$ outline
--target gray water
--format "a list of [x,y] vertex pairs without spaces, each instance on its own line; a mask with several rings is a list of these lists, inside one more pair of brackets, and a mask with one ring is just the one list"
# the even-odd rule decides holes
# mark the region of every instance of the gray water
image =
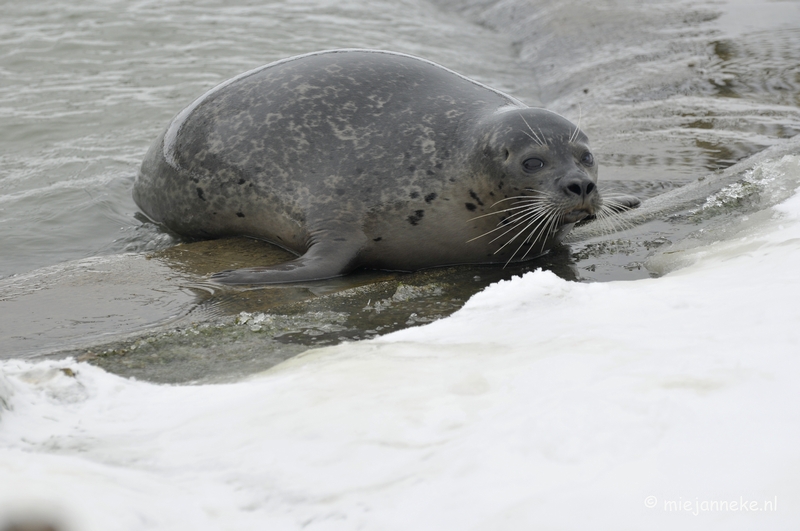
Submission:
[[[329,283],[274,290],[220,290],[203,282],[205,272],[281,259],[249,243],[176,245],[180,241],[139,217],[129,191],[145,150],[173,115],[209,88],[243,71],[295,54],[334,48],[382,48],[423,56],[537,106],[545,106],[575,121],[589,135],[599,162],[602,189],[653,197],[741,161],[800,132],[800,3],[796,1],[656,2],[622,3],[609,0],[448,0],[220,2],[90,0],[85,2],[35,1],[0,5],[0,310],[7,329],[0,355],[11,357],[71,352],[123,373],[167,381],[198,379],[208,372],[245,373],[263,368],[314,344],[367,337],[448,315],[487,283],[536,267],[549,267],[568,279],[589,281],[642,278],[656,274],[640,266],[642,254],[674,237],[651,225],[633,238],[609,243],[577,243],[544,259],[513,270],[447,270],[408,275],[370,273]],[[100,268],[97,257],[115,257],[132,252],[145,272],[135,289],[112,290],[121,283],[80,280]],[[218,328],[241,313],[295,315],[271,332],[242,316],[233,328]],[[117,276],[137,277],[116,264]],[[142,286],[147,287],[146,304],[140,303]]]

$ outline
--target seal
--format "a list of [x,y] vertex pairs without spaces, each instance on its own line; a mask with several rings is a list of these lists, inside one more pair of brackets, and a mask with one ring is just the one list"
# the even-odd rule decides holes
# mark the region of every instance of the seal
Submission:
[[181,235],[192,238],[216,238],[237,235],[266,240],[298,254],[297,259],[275,266],[223,271],[211,278],[225,284],[263,284],[308,281],[343,275],[359,267],[408,271],[445,265],[499,263],[531,259],[548,251],[580,220],[639,205],[637,198],[625,197],[603,202],[597,189],[597,166],[584,133],[568,120],[548,110],[529,107],[518,100],[429,61],[404,54],[371,50],[334,50],[289,58],[242,74],[210,90],[177,115],[149,149],[133,187],[134,201],[150,219]]

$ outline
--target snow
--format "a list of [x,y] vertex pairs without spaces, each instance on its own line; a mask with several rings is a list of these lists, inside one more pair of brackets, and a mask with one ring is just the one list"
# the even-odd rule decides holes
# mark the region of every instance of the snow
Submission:
[[[800,329],[800,194],[785,201],[727,227],[721,240],[682,247],[653,259],[665,269],[683,266],[659,279],[591,284],[571,283],[542,270],[488,287],[450,318],[364,342],[311,351],[245,381],[224,385],[162,386],[116,377],[88,364],[67,360],[30,363],[11,359],[0,364],[0,521],[33,515],[54,521],[64,530],[205,529],[417,529],[658,530],[665,529],[796,529],[800,519]],[[781,163],[795,185],[800,179],[800,157],[787,157]]]

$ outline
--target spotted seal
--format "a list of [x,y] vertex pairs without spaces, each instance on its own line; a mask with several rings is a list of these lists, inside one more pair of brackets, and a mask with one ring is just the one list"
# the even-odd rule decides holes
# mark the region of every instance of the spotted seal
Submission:
[[404,54],[370,50],[333,50],[290,58],[252,70],[215,87],[178,114],[150,147],[133,188],[134,199],[146,216],[179,234],[196,239],[240,235],[266,240],[296,253],[299,258],[276,266],[223,271],[211,277],[226,284],[262,284],[304,281],[334,277],[361,267],[395,270],[411,270],[455,264],[507,263],[539,256],[560,240],[576,222],[599,212],[636,206],[638,200],[629,196],[605,205],[597,190],[597,165],[582,131],[557,113],[527,106],[516,99],[431,62]]

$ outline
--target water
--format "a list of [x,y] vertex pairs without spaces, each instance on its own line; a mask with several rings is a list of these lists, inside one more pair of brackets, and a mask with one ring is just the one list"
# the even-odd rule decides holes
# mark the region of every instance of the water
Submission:
[[[4,3],[0,25],[0,291],[5,330],[3,357],[30,356],[67,350],[118,371],[162,381],[194,380],[209,372],[223,339],[206,342],[184,339],[198,326],[232,326],[238,312],[313,315],[351,316],[337,333],[314,335],[313,326],[299,326],[263,358],[284,359],[311,344],[366,337],[441,317],[457,309],[470,295],[491,282],[541,265],[573,280],[637,279],[661,274],[642,265],[653,248],[691,233],[695,222],[680,222],[668,231],[650,225],[621,241],[577,243],[545,260],[514,270],[430,272],[408,276],[371,273],[341,281],[281,289],[222,292],[204,283],[199,275],[222,269],[280,259],[248,243],[175,245],[179,240],[138,218],[129,191],[147,146],[174,114],[209,88],[238,73],[277,59],[316,50],[348,47],[383,48],[423,56],[536,105],[544,105],[580,123],[594,144],[605,189],[652,197],[729,166],[800,132],[800,6],[795,2],[649,2],[633,5],[583,0],[538,2],[421,0],[325,2],[98,2],[46,2]],[[390,300],[404,285],[434,292],[381,321],[367,306],[374,300]],[[160,324],[179,327],[150,337],[148,354],[160,363],[130,357],[143,331]],[[242,360],[235,345],[229,349],[240,360],[234,374],[245,374],[275,363],[254,357]],[[356,290],[348,304],[330,298],[342,290]],[[260,345],[264,334],[241,340]],[[109,281],[122,275],[128,283]]]

